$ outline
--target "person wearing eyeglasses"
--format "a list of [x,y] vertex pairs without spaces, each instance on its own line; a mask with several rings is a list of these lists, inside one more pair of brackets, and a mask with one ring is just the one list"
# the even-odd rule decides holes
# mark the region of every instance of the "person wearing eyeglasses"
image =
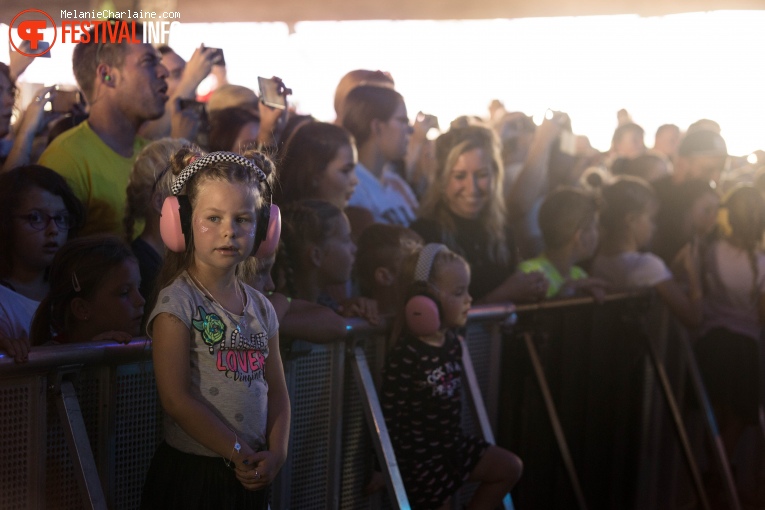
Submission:
[[342,126],[353,135],[358,149],[358,163],[355,169],[359,182],[348,204],[352,207],[366,209],[373,214],[375,222],[407,226],[415,219],[418,201],[412,189],[404,179],[388,167],[390,163],[404,159],[413,130],[410,124],[404,99],[400,94],[391,88],[374,85],[360,85],[349,92],[343,104]]
[[64,178],[49,168],[37,165],[30,165],[17,168],[0,175],[0,237],[5,240],[0,245],[0,348],[21,362],[26,359],[30,343],[29,334],[31,321],[39,303],[49,290],[47,271],[55,254],[77,230],[83,219],[83,208]]

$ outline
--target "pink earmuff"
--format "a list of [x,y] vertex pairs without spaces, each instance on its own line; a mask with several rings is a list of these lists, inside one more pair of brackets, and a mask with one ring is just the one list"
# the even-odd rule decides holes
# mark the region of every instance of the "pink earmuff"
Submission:
[[[162,240],[169,250],[176,252],[182,252],[186,250],[186,240],[183,231],[179,200],[177,196],[169,196],[164,200],[160,220],[160,231]],[[269,222],[264,240],[260,244],[255,254],[256,258],[262,259],[270,257],[277,250],[281,229],[281,217],[279,207],[271,203],[270,208]]]
[[182,228],[180,213],[180,205],[177,196],[169,196],[164,200],[161,212],[160,223],[160,231],[162,240],[169,250],[176,252],[183,252],[186,248],[186,243]]
[[429,336],[437,333],[440,327],[440,316],[437,304],[431,298],[424,295],[415,295],[408,300],[405,307],[405,319],[408,327],[415,336]]
[[251,161],[237,154],[223,151],[219,151],[195,158],[174,180],[171,189],[173,195],[167,197],[163,203],[160,220],[160,235],[167,248],[174,252],[182,252],[186,250],[187,240],[191,234],[191,206],[187,196],[179,195],[186,182],[194,173],[209,164],[216,163],[222,161],[233,162],[252,169],[257,175],[260,182],[265,184],[268,191],[268,204],[263,205],[258,216],[258,227],[256,231],[255,241],[256,251],[254,255],[259,258],[266,258],[273,254],[277,248],[281,229],[281,216],[278,206],[270,203],[271,197],[271,189],[268,183],[266,174]]

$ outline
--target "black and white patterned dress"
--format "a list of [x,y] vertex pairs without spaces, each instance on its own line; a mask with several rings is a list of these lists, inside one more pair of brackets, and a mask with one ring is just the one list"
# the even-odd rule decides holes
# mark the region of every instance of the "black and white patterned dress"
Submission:
[[464,483],[488,447],[485,441],[463,433],[461,426],[462,346],[454,331],[447,331],[444,345],[440,347],[431,346],[410,335],[403,336],[389,353],[383,374],[381,404],[409,501],[413,509],[437,508]]

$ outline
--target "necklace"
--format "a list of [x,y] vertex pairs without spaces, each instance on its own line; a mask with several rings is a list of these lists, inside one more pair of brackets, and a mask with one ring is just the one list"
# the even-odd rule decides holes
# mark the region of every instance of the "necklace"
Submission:
[[243,329],[246,327],[244,323],[246,318],[245,309],[246,311],[246,296],[243,290],[239,288],[240,284],[234,289],[238,296],[240,289],[241,291],[243,312],[241,318],[237,321],[227,309],[213,297],[212,293],[197,279],[189,272],[187,272],[192,281],[208,300],[217,305],[235,326],[235,330],[238,332],[239,338],[243,338]]

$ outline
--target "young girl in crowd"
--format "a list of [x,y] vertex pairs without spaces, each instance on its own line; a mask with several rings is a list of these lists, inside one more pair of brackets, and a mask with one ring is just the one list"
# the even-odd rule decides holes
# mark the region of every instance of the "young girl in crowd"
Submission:
[[261,293],[244,284],[237,274],[243,261],[253,253],[261,209],[266,176],[272,169],[272,162],[256,151],[242,156],[228,152],[203,155],[183,148],[172,159],[175,193],[186,195],[191,211],[180,210],[182,226],[188,219],[183,252],[168,252],[158,281],[159,295],[146,327],[153,342],[153,358],[158,390],[165,414],[164,439],[151,462],[142,497],[142,508],[268,508],[268,487],[286,459],[290,422],[289,402],[279,348],[278,322],[273,306]]
[[139,293],[140,277],[137,262],[129,247],[117,237],[110,235],[93,235],[70,241],[58,251],[50,267],[50,291],[40,304],[32,324],[33,345],[81,343],[109,339],[126,343],[140,334],[145,301]]
[[410,228],[421,235],[425,242],[438,242],[461,254],[470,264],[473,276],[470,290],[479,304],[510,301],[534,301],[544,297],[546,286],[544,277],[537,273],[527,274],[517,271],[519,256],[507,218],[503,189],[504,169],[500,158],[498,138],[491,130],[477,125],[453,129],[439,137],[436,142],[437,175],[423,198],[418,218]]
[[724,203],[729,232],[712,242],[703,257],[704,279],[703,320],[699,339],[696,344],[696,355],[720,428],[721,436],[730,459],[733,455],[742,432],[747,425],[757,425],[760,402],[760,341],[765,320],[765,256],[760,250],[760,244],[765,227],[765,202],[759,191],[752,187],[742,186],[731,191]]
[[[170,189],[173,177],[169,169],[170,158],[185,145],[190,145],[185,140],[164,138],[151,143],[141,151],[135,160],[126,191],[127,195],[124,223],[127,240],[138,260],[141,276],[141,293],[147,301],[151,297],[156,279],[162,264],[165,248],[160,233],[160,216],[163,200],[172,193]],[[136,221],[143,223],[143,229],[140,235],[133,240]]]
[[360,235],[354,270],[361,296],[375,300],[380,313],[394,314],[399,297],[399,283],[402,263],[411,254],[422,247],[423,242],[421,237],[413,231],[400,225],[390,225],[377,223],[369,226]]
[[355,145],[350,134],[342,127],[320,122],[311,122],[300,127],[292,135],[286,146],[279,168],[279,183],[276,187],[274,201],[282,207],[297,201],[312,199],[323,200],[342,210],[346,208],[358,182],[355,171],[357,157]]
[[356,252],[356,246],[352,240],[349,221],[339,208],[327,201],[309,200],[288,205],[283,212],[282,244],[278,254],[275,270],[283,281],[278,290],[287,296],[325,305],[346,317],[360,316],[376,324],[379,320],[376,303],[366,298],[336,299],[330,293],[330,289],[344,286],[349,282]]
[[30,343],[30,329],[33,316],[40,302],[50,289],[49,267],[56,253],[83,221],[83,208],[62,176],[47,168],[35,164],[12,170],[0,175],[0,235],[5,241],[0,244],[0,346],[18,361],[25,361]]
[[598,202],[592,194],[573,188],[560,188],[547,196],[541,206],[538,219],[545,246],[543,253],[538,257],[524,261],[518,267],[523,272],[541,272],[547,280],[546,298],[571,296],[580,290],[588,291],[599,297],[603,295],[605,282],[591,277],[577,264],[592,257],[598,244]]
[[345,319],[327,307],[300,299],[289,298],[283,294],[275,292],[276,286],[271,274],[275,261],[275,254],[258,261],[257,268],[255,274],[246,280],[251,286],[266,296],[274,307],[280,327],[279,331],[282,341],[286,337],[318,343],[332,342],[342,338],[347,334]]
[[687,327],[694,328],[698,326],[701,316],[701,286],[691,258],[679,267],[684,271],[684,280],[689,282],[690,288],[687,292],[681,288],[661,258],[649,252],[643,251],[649,247],[655,231],[655,222],[658,209],[658,200],[654,191],[644,180],[634,177],[623,177],[604,189],[602,194],[604,205],[600,220],[603,235],[600,248],[592,266],[592,274],[609,282],[613,289],[622,291],[646,288],[654,288],[673,314]]
[[[470,280],[470,268],[464,259],[441,244],[429,244],[407,259],[402,269],[402,281],[406,287],[399,303],[399,315],[393,338],[395,342],[386,360],[381,389],[381,404],[411,508],[416,509],[449,509],[450,498],[465,481],[480,482],[468,509],[494,509],[500,506],[503,499],[520,477],[522,470],[521,460],[510,452],[463,433],[461,426],[462,343],[456,329],[465,326],[472,299],[468,291]],[[431,325],[408,319],[409,298],[416,294],[426,294],[438,309],[437,318]]]

